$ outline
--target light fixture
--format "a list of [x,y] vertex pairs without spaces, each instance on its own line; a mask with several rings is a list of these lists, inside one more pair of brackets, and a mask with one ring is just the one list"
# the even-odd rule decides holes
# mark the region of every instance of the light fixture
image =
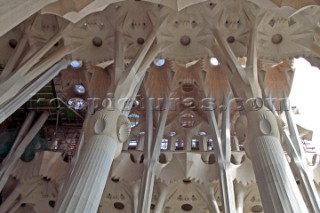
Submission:
[[165,59],[161,58],[157,58],[159,59],[155,59],[153,63],[154,63],[155,66],[160,67],[164,65],[165,63]]
[[75,84],[74,89],[76,93],[80,94],[84,94],[85,92],[85,88],[83,84],[81,83],[79,84]]
[[72,98],[68,100],[68,105],[72,108],[76,110],[81,110],[84,106],[84,100],[80,98]]
[[78,60],[73,60],[70,62],[70,66],[73,68],[80,68],[82,65],[82,61]]
[[219,62],[217,58],[213,57],[211,57],[210,60],[210,64],[214,66],[218,66],[219,64]]

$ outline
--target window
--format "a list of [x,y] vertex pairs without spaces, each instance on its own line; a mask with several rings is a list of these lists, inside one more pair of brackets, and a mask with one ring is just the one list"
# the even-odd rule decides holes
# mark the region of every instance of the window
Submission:
[[182,115],[180,118],[180,123],[182,127],[189,128],[194,126],[194,115],[190,113],[189,113]]
[[137,140],[131,140],[129,141],[129,145],[128,149],[135,149],[137,146]]
[[199,140],[195,139],[192,139],[191,144],[191,149],[194,150],[199,150]]
[[162,139],[161,148],[161,150],[167,150],[168,148],[168,139]]
[[139,123],[139,117],[141,117],[137,114],[133,113],[134,114],[130,114],[128,117],[130,121],[131,127],[132,128],[138,125]]

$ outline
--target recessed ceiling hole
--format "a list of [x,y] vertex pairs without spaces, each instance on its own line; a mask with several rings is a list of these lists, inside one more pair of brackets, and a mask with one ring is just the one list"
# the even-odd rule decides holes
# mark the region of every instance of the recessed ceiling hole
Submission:
[[180,43],[184,46],[188,46],[191,42],[191,38],[189,36],[185,35],[180,38]]
[[103,46],[102,45],[103,43],[101,38],[99,37],[94,37],[92,41],[93,45],[97,47]]
[[125,209],[123,208],[125,207],[123,203],[119,202],[115,202],[114,205],[115,208],[119,210]]
[[235,41],[235,37],[234,36],[230,36],[227,38],[227,42],[230,43],[234,43]]
[[55,206],[55,201],[51,200],[48,202],[48,203],[50,207],[54,208]]
[[113,177],[112,176],[111,180],[116,183],[120,181],[119,178]]
[[280,44],[282,42],[283,38],[281,34],[276,34],[272,36],[272,43],[275,44]]
[[191,180],[189,179],[183,179],[183,183],[187,184],[191,183]]
[[193,208],[193,206],[189,204],[183,204],[181,207],[182,210],[187,211],[191,211]]
[[260,205],[254,205],[251,209],[252,212],[257,213],[262,212],[263,211],[263,207]]
[[137,43],[140,45],[142,45],[144,42],[145,41],[144,38],[139,37],[137,40]]
[[14,49],[17,45],[18,43],[19,42],[15,39],[10,39],[9,42],[9,46]]

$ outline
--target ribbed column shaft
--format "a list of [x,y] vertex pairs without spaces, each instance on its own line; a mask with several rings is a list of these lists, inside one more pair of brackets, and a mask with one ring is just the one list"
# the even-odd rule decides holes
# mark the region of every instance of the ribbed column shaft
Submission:
[[251,158],[258,186],[264,209],[264,212],[281,213],[291,212],[292,213],[297,213],[308,212],[307,208],[302,197],[288,163],[285,158],[282,148],[278,139],[272,136],[261,136],[254,139],[249,146],[249,150],[251,154]]
[[245,186],[240,182],[235,182],[234,186],[235,188],[236,207],[236,212],[239,213],[243,213],[244,202],[245,192]]
[[214,188],[214,187],[210,185],[211,186],[208,186],[207,190],[208,190],[207,194],[209,205],[210,212],[215,213],[220,213],[219,207],[217,201],[215,197]]
[[163,187],[160,191],[160,194],[158,199],[157,202],[154,212],[155,213],[162,213],[164,205],[165,205],[165,202],[167,197],[168,191],[167,187]]
[[117,147],[117,142],[111,137],[103,135],[94,135],[90,139],[86,144],[73,173],[66,184],[65,194],[60,197],[62,203],[55,208],[55,212],[64,213],[96,213],[102,196],[103,192]]

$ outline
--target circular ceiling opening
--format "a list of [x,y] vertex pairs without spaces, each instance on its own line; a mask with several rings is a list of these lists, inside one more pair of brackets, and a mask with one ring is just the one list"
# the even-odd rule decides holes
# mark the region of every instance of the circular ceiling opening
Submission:
[[227,38],[227,42],[230,43],[234,43],[235,41],[235,37],[234,36],[230,36]]
[[188,204],[183,204],[181,207],[182,210],[185,211],[191,211],[193,209],[192,205]]
[[123,203],[119,202],[115,202],[114,204],[114,208],[118,209],[119,210],[125,209],[123,208],[125,207]]
[[144,38],[139,37],[137,40],[137,43],[140,45],[144,44],[145,41]]
[[92,44],[97,47],[103,46],[102,45],[103,43],[101,38],[99,37],[94,37],[92,41]]
[[73,60],[70,62],[70,66],[73,68],[80,68],[82,65],[82,61],[80,60]]
[[183,183],[187,184],[191,183],[191,180],[189,179],[183,179]]
[[55,206],[55,201],[51,200],[48,202],[48,203],[50,207],[54,208]]
[[79,84],[75,84],[74,89],[77,94],[85,94],[85,88],[83,84],[81,83]]
[[113,177],[112,176],[111,180],[116,183],[120,181],[119,178]]
[[210,64],[213,66],[218,66],[219,64],[219,62],[217,58],[213,57],[211,57],[210,60]]
[[45,181],[51,181],[51,178],[45,177],[41,178]]
[[9,42],[9,46],[14,49],[17,45],[18,43],[19,42],[15,39],[10,39]]
[[263,207],[260,205],[254,205],[253,207],[252,205],[251,211],[255,213],[258,213],[263,211]]
[[165,63],[165,59],[161,58],[157,59],[155,59],[153,63],[154,63],[155,66],[160,67],[164,65]]
[[188,46],[191,42],[191,38],[189,36],[185,35],[183,35],[180,39],[180,43],[184,46]]
[[281,34],[276,34],[272,36],[272,40],[271,38],[273,44],[280,44],[282,42],[283,38]]

